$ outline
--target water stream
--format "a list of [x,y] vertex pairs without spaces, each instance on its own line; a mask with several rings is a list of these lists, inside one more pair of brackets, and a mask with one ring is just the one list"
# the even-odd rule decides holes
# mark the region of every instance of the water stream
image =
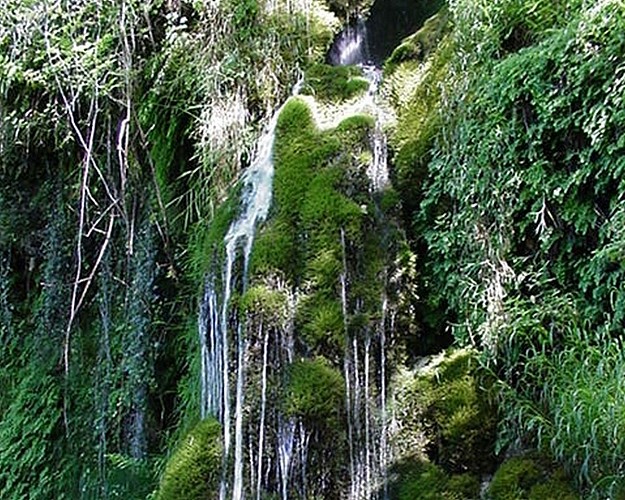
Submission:
[[[285,500],[294,492],[304,499],[307,495],[307,467],[311,435],[301,421],[283,415],[270,398],[276,397],[267,381],[294,361],[295,353],[292,327],[278,327],[261,323],[248,335],[249,328],[230,304],[233,294],[244,294],[247,288],[249,262],[257,226],[267,218],[272,199],[273,162],[272,151],[280,108],[274,115],[259,142],[254,160],[244,176],[240,214],[231,224],[224,239],[225,256],[220,272],[208,276],[199,313],[199,334],[201,369],[200,412],[202,419],[213,414],[223,425],[223,458],[220,499],[242,500],[247,495],[260,500],[266,488],[273,489]],[[375,498],[382,489],[388,457],[388,445],[386,423],[386,319],[387,297],[383,294],[380,298],[380,320],[357,334],[345,327],[346,340],[343,367],[346,395],[345,406],[349,461],[349,476],[348,498],[354,500]],[[386,137],[383,130],[383,112],[376,102],[382,71],[368,64],[367,34],[365,22],[359,22],[346,29],[333,48],[335,64],[360,64],[371,87],[358,104],[375,117],[376,123],[371,135],[373,160],[367,170],[372,196],[376,197],[388,184]],[[350,296],[350,274],[345,233],[340,233],[343,252],[343,268],[340,279],[344,319],[364,311],[361,303]]]
[[[223,424],[224,468],[219,497],[224,500],[230,491],[234,500],[243,499],[244,417],[246,362],[248,343],[243,325],[231,316],[230,303],[233,290],[244,292],[247,286],[247,277],[250,257],[257,225],[266,219],[271,203],[274,168],[272,155],[275,134],[280,108],[274,115],[259,142],[254,160],[244,176],[240,215],[231,225],[224,239],[225,255],[221,278],[222,289],[218,289],[216,276],[212,275],[207,278],[204,296],[200,307],[199,322],[199,337],[201,356],[201,400],[200,409],[202,419],[212,414]],[[264,422],[261,423],[259,446],[259,455],[263,454]],[[236,373],[235,392],[231,390],[230,372]],[[262,472],[262,463],[259,458],[258,473],[260,479]],[[264,366],[263,388],[266,383],[266,367]],[[235,282],[236,274],[240,275],[240,283]],[[263,398],[263,421],[266,402]],[[233,459],[233,470],[228,466]]]
[[[350,500],[363,500],[380,496],[386,498],[385,487],[386,467],[389,460],[386,397],[386,315],[388,300],[384,291],[380,299],[380,320],[374,330],[368,328],[359,335],[346,333],[347,337],[344,368],[350,461]],[[333,65],[359,65],[369,83],[369,91],[351,106],[352,111],[370,113],[375,119],[375,126],[371,138],[373,158],[366,172],[370,182],[370,190],[374,197],[389,185],[387,140],[384,132],[385,112],[378,102],[378,92],[382,75],[381,70],[372,63],[367,24],[360,20],[346,28],[336,39],[328,58]],[[340,233],[343,250],[343,271],[340,278],[344,318],[350,314],[349,285],[349,273],[347,263],[344,234]],[[382,219],[381,211],[378,207],[378,217]]]

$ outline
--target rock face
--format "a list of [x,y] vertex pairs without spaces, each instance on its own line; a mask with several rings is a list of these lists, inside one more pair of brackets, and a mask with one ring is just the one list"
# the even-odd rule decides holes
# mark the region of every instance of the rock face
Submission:
[[[242,205],[224,236],[223,266],[216,265],[209,278],[200,313],[203,410],[218,417],[224,429],[221,497],[261,496],[266,495],[372,498],[382,484],[389,452],[386,427],[387,340],[394,311],[394,293],[395,255],[402,240],[391,216],[392,204],[382,208],[382,201],[390,187],[381,181],[385,164],[374,117],[348,113],[333,129],[320,129],[306,99],[292,97],[279,112],[270,131],[272,147],[270,157],[273,182],[261,188],[274,194],[263,199],[264,206],[256,206],[256,177],[271,181],[270,176],[254,176],[254,162],[242,188]],[[315,68],[309,73],[302,86],[303,91],[327,90],[328,72],[343,76],[348,93],[335,80],[330,83],[339,91],[327,92],[324,102],[366,99],[371,85],[359,69]],[[267,215],[245,223],[252,208]],[[246,228],[244,239],[232,239],[238,228]]]

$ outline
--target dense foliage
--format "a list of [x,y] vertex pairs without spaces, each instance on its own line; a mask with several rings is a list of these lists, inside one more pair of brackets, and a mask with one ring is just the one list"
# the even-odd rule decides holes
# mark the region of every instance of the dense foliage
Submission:
[[[488,365],[501,380],[506,427],[503,436],[520,436],[552,452],[592,495],[612,496],[622,483],[621,440],[608,438],[619,426],[619,391],[614,387],[620,370],[623,290],[622,231],[617,228],[622,217],[623,130],[625,114],[622,101],[625,10],[620,2],[562,2],[506,1],[486,2],[457,0],[449,3],[452,28],[422,65],[410,59],[396,66],[387,86],[400,111],[394,140],[398,180],[415,247],[419,250],[424,322],[437,330],[452,323],[455,341],[480,347]],[[609,365],[611,376],[595,377]],[[410,55],[406,50],[394,58],[401,61]],[[609,405],[604,398],[607,391],[613,395]]]
[[190,424],[197,420],[194,365],[198,335],[185,325],[196,316],[197,290],[205,270],[198,255],[219,228],[206,229],[215,207],[249,159],[258,129],[294,83],[301,67],[320,62],[338,22],[321,2],[294,2],[78,1],[6,1],[0,9],[0,352],[3,363],[0,386],[0,492],[1,498],[144,498],[155,488],[160,456],[175,439],[171,433],[183,414]]
[[[381,385],[395,395],[396,432],[387,488],[397,498],[470,498],[478,495],[478,475],[493,468],[494,453],[515,446],[535,448],[541,454],[511,458],[498,470],[487,493],[492,498],[577,498],[565,481],[570,475],[585,498],[616,498],[625,491],[624,357],[621,335],[625,322],[625,176],[625,9],[621,0],[452,0],[387,58],[381,92],[398,118],[389,131],[394,190],[372,194],[365,170],[371,162],[375,118],[356,114],[323,131],[313,113],[363,95],[369,86],[359,69],[322,64],[339,21],[375,10],[384,2],[345,0],[97,0],[3,0],[0,7],[0,360],[0,498],[204,498],[214,492],[223,466],[219,424],[209,419],[199,423],[197,304],[207,273],[217,274],[223,254],[222,240],[238,209],[242,186],[235,181],[254,155],[255,137],[303,74],[302,97],[289,100],[279,117],[276,136],[274,203],[253,249],[249,287],[231,299],[250,340],[250,360],[268,359],[285,367],[268,375],[254,364],[249,370],[248,415],[260,418],[252,402],[269,397],[273,404],[266,419],[288,418],[309,446],[309,477],[301,470],[305,493],[337,498],[346,490],[350,412],[360,401],[348,389],[365,351],[377,360],[388,346],[388,367],[400,375],[380,374]],[[453,342],[474,349],[452,353],[431,373],[409,372],[398,368]],[[485,388],[499,397],[499,437],[494,450],[494,410]],[[433,14],[441,2],[414,1],[411,6]],[[289,338],[293,352],[279,345],[267,355],[269,340]],[[271,455],[265,470],[275,472],[279,460]],[[383,400],[382,387],[367,396]]]

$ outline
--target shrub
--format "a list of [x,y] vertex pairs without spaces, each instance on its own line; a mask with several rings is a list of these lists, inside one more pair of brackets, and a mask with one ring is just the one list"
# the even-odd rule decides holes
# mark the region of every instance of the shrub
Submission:
[[216,498],[222,465],[222,449],[221,426],[215,419],[210,418],[200,422],[187,434],[178,448],[171,456],[165,468],[157,495],[157,500],[204,500],[208,498]]

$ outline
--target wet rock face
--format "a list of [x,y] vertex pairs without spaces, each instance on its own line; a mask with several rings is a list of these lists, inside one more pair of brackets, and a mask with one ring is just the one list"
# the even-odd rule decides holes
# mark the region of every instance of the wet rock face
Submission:
[[379,65],[387,58],[402,39],[411,34],[421,27],[425,20],[438,11],[445,2],[439,0],[378,0],[373,5],[366,23],[369,40],[369,54],[374,64]]
[[365,20],[361,14],[354,15],[344,30],[336,37],[327,59],[328,63],[335,65],[352,64],[368,64],[380,67],[386,58],[390,56],[393,50],[404,38],[418,30],[428,18],[437,12],[445,2],[441,0],[379,0],[374,2]]

